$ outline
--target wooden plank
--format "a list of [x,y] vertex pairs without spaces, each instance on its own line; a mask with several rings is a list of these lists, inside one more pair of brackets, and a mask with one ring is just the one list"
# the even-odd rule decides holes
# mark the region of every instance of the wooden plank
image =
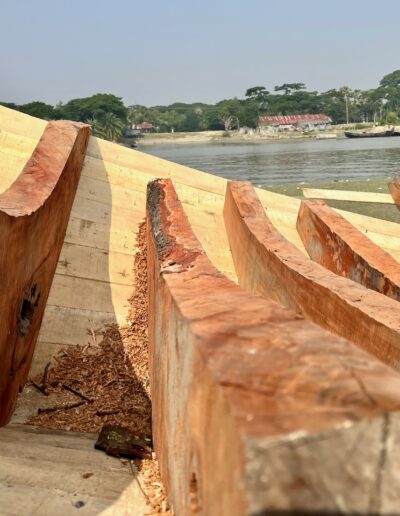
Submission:
[[102,250],[133,255],[136,250],[136,245],[135,241],[137,229],[137,224],[141,221],[140,217],[135,217],[129,227],[124,226],[120,227],[113,226],[112,232],[109,225],[95,222],[79,217],[71,216],[68,225],[65,240],[66,244],[74,244]]
[[398,260],[400,260],[400,224],[349,212],[342,210],[334,209],[334,211],[340,214],[349,222],[354,225],[357,229],[365,234],[375,243]]
[[313,260],[336,274],[350,279],[400,302],[400,263],[369,239],[366,235],[359,231],[345,219],[321,200],[312,201],[303,201],[300,208],[297,225],[298,230],[309,255]]
[[81,344],[85,344],[93,339],[87,334],[90,329],[101,330],[105,325],[116,323],[122,325],[126,323],[126,316],[122,314],[117,314],[114,312],[103,312],[96,310],[95,311],[85,308],[55,306],[47,304],[39,339],[44,341],[53,342],[70,345]]
[[133,285],[133,254],[119,253],[111,251],[107,251],[85,246],[72,244],[65,241],[58,261],[56,272],[62,275],[73,276],[116,284]]
[[257,293],[274,300],[287,307],[292,309],[331,331],[354,342],[394,368],[400,369],[400,314],[398,302],[360,285],[346,278],[340,277],[307,258],[292,244],[285,239],[271,224],[250,182],[229,182],[224,212],[228,235],[240,285],[252,292]]
[[[76,511],[80,506],[79,514],[85,516],[91,516],[101,514],[102,516],[111,515],[129,514],[130,509],[129,505],[119,503],[118,501],[110,507],[110,501],[105,499],[100,495],[93,497],[81,492],[79,488],[73,493],[68,493],[62,490],[62,486],[56,488],[36,487],[16,485],[5,482],[0,482],[0,502],[2,509],[2,516],[17,516],[34,514],[38,516],[53,516],[56,514],[62,516],[66,516]],[[131,496],[131,502],[136,507],[135,512],[136,515],[145,514],[148,510],[135,500],[136,496]],[[83,506],[76,504],[83,501]]]
[[216,193],[223,194],[225,188],[226,180],[217,176],[203,172],[144,153],[121,146],[117,146],[107,141],[92,137],[88,146],[87,155],[104,160],[106,162],[125,167],[130,167],[134,164],[135,170],[163,177],[169,177],[174,179],[174,181],[203,190]]
[[83,278],[55,274],[54,281],[49,295],[48,304],[62,307],[83,309],[101,312],[110,312],[121,315],[126,316],[129,309],[128,299],[133,294],[133,287],[129,285],[114,284]]
[[347,191],[341,190],[315,189],[309,188],[304,188],[302,189],[304,197],[309,198],[333,200],[337,200],[359,202],[377,203],[384,204],[394,204],[393,200],[390,194],[370,192]]
[[[177,514],[194,514],[189,500],[197,497],[201,502],[202,513],[234,516],[246,514],[324,514],[342,512],[362,514],[370,509],[370,493],[375,487],[375,472],[381,457],[382,430],[385,418],[398,422],[400,376],[357,347],[272,302],[248,293],[220,274],[208,259],[191,229],[171,182],[160,180],[150,187],[148,202],[148,250],[150,359],[153,414],[153,437],[164,481]],[[390,488],[380,490],[382,507],[391,500]],[[190,477],[197,479],[197,492],[190,493]],[[344,469],[350,455],[353,468]],[[390,487],[394,489],[399,482],[397,476]],[[382,406],[389,412],[382,417]]]
[[[138,515],[145,513],[147,509],[144,496],[132,475],[129,465],[123,464],[118,460],[93,449],[93,444],[97,435],[44,430],[22,425],[13,425],[0,429],[0,504],[2,514],[9,515],[32,514],[51,516],[55,514],[69,514],[77,509],[76,502],[81,501],[79,512],[83,514],[129,514],[134,506]],[[88,472],[93,474],[85,480],[82,475]]]
[[11,187],[0,195],[0,281],[3,291],[3,298],[0,308],[0,397],[0,426],[6,424],[11,416],[18,392],[25,382],[31,362],[43,315],[64,237],[73,200],[75,195],[90,132],[89,126],[64,122],[51,122],[47,127],[31,158]]
[[38,141],[42,135],[47,123],[45,120],[39,119],[18,111],[7,108],[3,106],[0,106],[0,130],[14,133],[18,135],[24,135],[28,134],[30,138],[34,139]]

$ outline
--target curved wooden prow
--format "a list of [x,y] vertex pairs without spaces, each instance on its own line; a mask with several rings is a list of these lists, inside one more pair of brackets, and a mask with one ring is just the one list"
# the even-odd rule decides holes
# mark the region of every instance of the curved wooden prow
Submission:
[[224,219],[240,285],[253,292],[261,294],[299,312],[316,323],[352,341],[375,355],[384,362],[396,368],[400,368],[400,312],[398,302],[362,286],[346,278],[340,277],[304,256],[302,252],[284,238],[270,222],[251,184],[247,182],[228,182],[224,210]]
[[[254,296],[229,280],[212,265],[194,234],[171,181],[164,179],[149,183],[147,197],[147,239],[148,251],[150,366],[153,420],[153,438],[162,476],[175,514],[211,514],[233,516],[246,514],[307,513],[365,512],[369,510],[370,493],[375,487],[375,476],[370,474],[371,465],[379,466],[383,424],[389,417],[388,413],[400,407],[400,375],[351,343],[324,330],[295,313],[259,296]],[[351,452],[353,468],[343,467]]]
[[46,303],[64,238],[71,208],[75,195],[90,134],[90,126],[82,124],[62,121],[48,123],[42,137],[22,172],[12,185],[0,195],[0,282],[2,289],[0,308],[0,426],[6,424],[10,419],[18,393],[26,382]]
[[343,217],[321,200],[302,201],[298,214],[297,229],[309,256],[316,262],[337,274],[348,278],[400,302],[400,263],[351,224]]
[[389,184],[388,186],[394,201],[398,209],[400,209],[400,176],[396,176]]

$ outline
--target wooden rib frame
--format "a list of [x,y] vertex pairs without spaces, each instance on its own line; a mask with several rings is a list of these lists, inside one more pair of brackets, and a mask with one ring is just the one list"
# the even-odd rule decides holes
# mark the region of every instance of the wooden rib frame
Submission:
[[400,310],[397,302],[345,278],[338,276],[306,257],[292,244],[285,239],[270,222],[250,182],[237,182],[229,181],[227,187],[224,214],[226,227],[239,282],[246,289],[272,299],[287,307],[295,310],[320,325],[354,342],[388,364],[398,369],[400,368]]
[[0,196],[0,283],[3,287],[0,309],[0,425],[6,424],[9,420],[16,402],[17,394],[26,381],[40,328],[44,311],[63,242],[73,201],[78,184],[90,133],[90,126],[67,122],[50,122],[19,177]]
[[[147,234],[148,252],[150,363],[153,419],[153,439],[162,474],[174,511],[178,514],[190,514],[200,509],[203,514],[233,515],[260,514],[271,511],[312,511],[323,513],[338,510],[337,499],[348,512],[363,512],[369,508],[368,466],[378,461],[382,426],[389,417],[396,424],[400,381],[397,373],[357,347],[270,301],[246,292],[216,270],[207,257],[191,228],[170,180],[157,180],[149,185],[147,205]],[[353,464],[363,463],[352,476],[358,481],[348,490],[349,473],[342,465],[360,431],[364,438],[353,450]],[[327,496],[325,486],[330,484],[335,496]],[[298,470],[302,471],[302,483],[298,482]]]

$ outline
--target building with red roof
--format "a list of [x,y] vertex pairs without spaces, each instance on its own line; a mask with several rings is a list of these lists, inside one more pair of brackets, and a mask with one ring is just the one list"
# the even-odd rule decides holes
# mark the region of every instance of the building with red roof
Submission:
[[259,117],[259,126],[268,126],[280,131],[301,131],[324,130],[330,127],[332,123],[332,119],[328,116],[324,114],[301,114],[297,115],[289,115],[273,116],[267,115]]

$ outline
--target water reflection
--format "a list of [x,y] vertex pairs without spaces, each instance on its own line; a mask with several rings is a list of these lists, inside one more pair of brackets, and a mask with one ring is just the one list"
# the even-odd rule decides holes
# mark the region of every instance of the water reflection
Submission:
[[156,145],[142,148],[141,150],[166,159],[231,179],[247,179],[258,185],[267,185],[287,183],[332,181],[350,179],[355,180],[376,177],[387,177],[400,172],[400,137],[356,140],[343,139],[331,140],[315,140],[258,144],[206,144]]

